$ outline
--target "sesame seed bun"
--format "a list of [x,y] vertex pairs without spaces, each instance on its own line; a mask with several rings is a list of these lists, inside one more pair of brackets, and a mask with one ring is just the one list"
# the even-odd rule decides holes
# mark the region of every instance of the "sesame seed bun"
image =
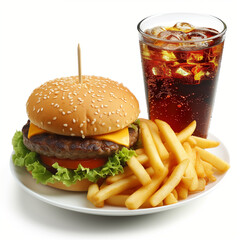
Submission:
[[121,84],[107,78],[92,76],[82,76],[82,82],[80,85],[78,76],[71,76],[73,77],[60,78],[47,82],[34,90],[27,101],[27,113],[31,122],[40,128],[56,134],[70,136],[80,136],[83,138],[90,136],[99,135],[117,131],[127,126],[136,120],[139,114],[139,103],[133,94],[125,87]]

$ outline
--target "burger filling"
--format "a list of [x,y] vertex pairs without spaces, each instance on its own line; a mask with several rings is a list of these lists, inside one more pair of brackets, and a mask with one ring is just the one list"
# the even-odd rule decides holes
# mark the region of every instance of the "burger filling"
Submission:
[[[15,153],[13,157],[14,164],[18,166],[25,166],[32,174],[36,181],[45,184],[60,181],[69,186],[79,180],[86,179],[95,182],[100,178],[105,178],[108,176],[117,174],[123,171],[123,167],[130,158],[135,155],[135,151],[128,149],[122,145],[110,141],[87,138],[83,139],[79,137],[64,136],[45,132],[33,136],[28,139],[28,134],[30,123],[28,120],[28,123],[23,127],[22,132],[16,132],[13,138],[13,145]],[[138,140],[138,128],[137,123],[128,128],[129,134],[129,146],[133,147]]]

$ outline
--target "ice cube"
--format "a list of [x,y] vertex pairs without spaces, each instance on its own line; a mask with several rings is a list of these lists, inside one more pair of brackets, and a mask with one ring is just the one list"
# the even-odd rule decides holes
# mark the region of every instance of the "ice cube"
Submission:
[[163,50],[161,51],[162,57],[162,59],[165,61],[176,61],[177,59],[174,53],[169,51]]
[[188,70],[181,67],[179,67],[176,71],[176,73],[182,75],[183,76],[187,76],[191,74],[192,73]]
[[196,51],[194,52],[189,52],[188,56],[187,57],[187,63],[197,63],[202,61],[204,56],[203,57],[203,52],[201,51]]
[[143,43],[142,44],[142,54],[143,58],[148,59],[150,59],[150,53],[147,45]]
[[158,34],[158,38],[160,38],[163,40],[180,41],[184,41],[186,37],[186,33],[185,33],[181,31],[167,31],[169,30],[161,32]]
[[165,28],[161,26],[159,26],[152,28],[150,31],[151,35],[158,37],[158,35],[162,32],[167,30]]
[[173,27],[180,30],[184,32],[188,32],[194,29],[194,26],[188,23],[184,22],[180,22],[176,23]]
[[205,39],[207,38],[207,34],[206,36],[203,32],[199,32],[195,30],[194,30],[190,32],[189,32],[186,34],[187,38],[187,40],[191,40],[194,41],[198,40]]

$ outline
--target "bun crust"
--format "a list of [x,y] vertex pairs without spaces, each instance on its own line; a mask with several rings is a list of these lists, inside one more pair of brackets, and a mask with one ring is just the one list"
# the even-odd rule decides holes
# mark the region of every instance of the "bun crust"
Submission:
[[40,128],[53,133],[70,136],[80,136],[84,138],[88,136],[100,135],[120,130],[136,120],[139,114],[139,103],[133,94],[125,87],[121,84],[107,78],[92,76],[82,76],[82,84],[80,84],[78,76],[73,76],[71,77],[61,78],[49,81],[34,90],[27,101],[27,113],[31,122]]

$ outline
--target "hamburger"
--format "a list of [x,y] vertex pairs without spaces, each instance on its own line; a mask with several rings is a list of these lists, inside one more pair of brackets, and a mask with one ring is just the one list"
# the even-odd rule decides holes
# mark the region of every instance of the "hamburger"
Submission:
[[121,84],[107,78],[92,76],[82,76],[82,82],[80,85],[78,76],[60,78],[49,81],[34,90],[28,99],[26,106],[28,118],[27,123],[23,126],[22,131],[17,131],[12,140],[14,151],[12,158],[15,165],[26,168],[38,183],[46,184],[52,187],[72,191],[86,191],[91,183],[100,181],[108,176],[114,175],[123,172],[123,168],[127,161],[135,154],[134,147],[138,141],[138,126],[139,104],[134,95],[125,87]]

